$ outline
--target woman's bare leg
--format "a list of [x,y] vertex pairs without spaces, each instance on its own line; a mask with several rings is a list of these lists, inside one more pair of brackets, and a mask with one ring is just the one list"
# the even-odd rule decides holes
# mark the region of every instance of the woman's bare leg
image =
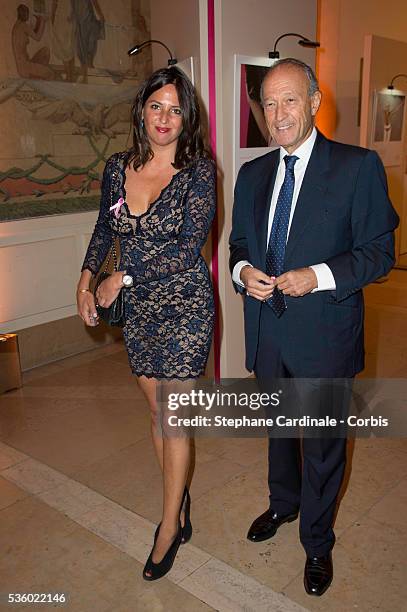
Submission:
[[155,564],[161,561],[176,536],[180,519],[180,511],[183,494],[189,469],[190,451],[190,441],[188,437],[163,437],[164,462],[163,479],[164,483],[163,514],[158,537],[155,545],[152,559]]
[[160,382],[155,379],[142,376],[138,378],[138,383],[149,404],[151,415],[151,430],[153,443],[157,458],[163,473],[164,492],[163,497],[163,514],[158,537],[155,545],[152,559],[154,563],[159,563],[169,548],[177,533],[179,519],[184,524],[184,512],[180,513],[181,503],[190,465],[191,447],[190,438],[184,435],[174,435],[166,436],[161,428],[162,422],[161,408],[157,404],[157,389]]
[[158,381],[154,378],[148,378],[144,376],[140,376],[137,380],[140,387],[148,402],[151,415],[151,433],[154,449],[162,472],[163,470],[163,439],[162,435],[159,431],[158,423],[159,415],[159,410],[157,402],[157,391]]

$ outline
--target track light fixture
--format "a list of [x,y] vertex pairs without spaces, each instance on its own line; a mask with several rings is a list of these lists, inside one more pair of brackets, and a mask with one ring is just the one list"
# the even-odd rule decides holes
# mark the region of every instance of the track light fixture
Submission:
[[144,47],[153,44],[151,43],[156,43],[162,45],[167,51],[169,55],[168,64],[168,66],[174,65],[177,63],[177,59],[173,57],[171,52],[169,48],[162,42],[159,40],[152,39],[150,40],[144,41],[144,42],[129,49],[128,54],[130,56],[132,56],[138,54]]
[[277,59],[281,56],[277,50],[277,45],[280,40],[285,37],[292,36],[299,38],[298,44],[304,47],[311,48],[315,48],[320,46],[320,43],[317,41],[313,41],[307,38],[302,35],[294,33],[285,33],[277,38],[275,42],[273,51],[269,52],[268,56],[273,59]]

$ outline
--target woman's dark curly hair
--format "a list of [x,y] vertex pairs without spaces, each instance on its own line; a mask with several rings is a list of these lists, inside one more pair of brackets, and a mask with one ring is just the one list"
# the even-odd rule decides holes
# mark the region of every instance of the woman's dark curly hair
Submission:
[[132,163],[135,170],[142,166],[147,162],[152,159],[154,155],[142,121],[143,109],[148,98],[156,91],[169,84],[173,84],[176,88],[182,115],[182,131],[178,139],[175,157],[173,164],[174,168],[180,169],[185,167],[195,160],[201,157],[210,157],[205,148],[201,131],[199,102],[194,87],[188,78],[181,70],[174,66],[170,66],[156,71],[141,85],[137,93],[132,109],[132,118],[134,131],[133,140],[133,147],[130,149],[128,163]]

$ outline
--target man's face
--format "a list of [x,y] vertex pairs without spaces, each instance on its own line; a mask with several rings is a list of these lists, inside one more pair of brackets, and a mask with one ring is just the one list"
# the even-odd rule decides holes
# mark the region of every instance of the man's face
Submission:
[[263,95],[265,119],[271,135],[276,143],[286,149],[290,155],[306,140],[311,133],[314,123],[314,118],[320,104],[321,96],[319,91],[310,96],[308,94],[309,81],[305,73],[298,67],[285,65],[277,68],[266,78],[263,84]]

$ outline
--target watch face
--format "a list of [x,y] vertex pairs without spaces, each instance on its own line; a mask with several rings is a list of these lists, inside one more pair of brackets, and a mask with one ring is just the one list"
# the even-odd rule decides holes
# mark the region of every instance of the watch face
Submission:
[[124,286],[128,287],[132,286],[133,282],[133,278],[129,275],[125,274],[127,275],[123,275],[122,281],[124,285]]

